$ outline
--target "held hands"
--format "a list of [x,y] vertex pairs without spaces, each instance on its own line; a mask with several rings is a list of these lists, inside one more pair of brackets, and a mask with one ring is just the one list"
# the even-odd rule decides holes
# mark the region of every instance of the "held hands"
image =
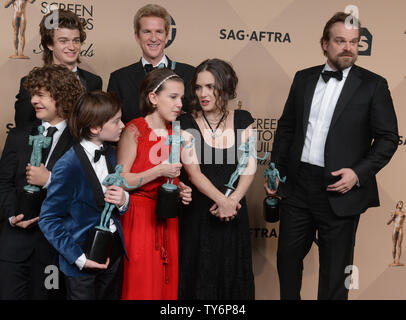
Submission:
[[92,260],[88,259],[86,259],[86,264],[85,262],[84,268],[89,269],[107,269],[108,266],[110,261],[109,258],[108,258],[105,264],[100,264]]
[[122,207],[125,203],[126,201],[125,192],[123,188],[117,186],[111,185],[112,186],[108,186],[104,196],[105,196],[104,201],[109,203],[114,204],[118,207]]
[[352,189],[357,182],[357,176],[353,170],[349,168],[342,168],[342,169],[332,172],[331,171],[331,175],[336,176],[341,176],[341,179],[333,184],[327,186],[327,191],[331,191],[338,192],[342,194],[344,194]]
[[29,163],[26,167],[26,179],[28,183],[32,185],[43,186],[47,183],[50,175],[50,173],[43,163],[41,163],[40,167],[33,166]]
[[179,176],[181,171],[182,165],[181,163],[176,163],[172,164],[168,163],[163,163],[159,165],[160,173],[161,176],[164,176],[170,178],[175,178]]
[[179,182],[179,186],[178,184],[179,190],[179,195],[181,198],[181,200],[184,205],[188,205],[192,200],[192,188],[186,185],[182,182]]
[[227,222],[235,218],[237,212],[241,207],[241,205],[238,200],[233,198],[233,195],[230,195],[228,198],[224,197],[224,198],[221,202],[213,204],[213,206],[209,209],[210,213],[217,217],[222,221],[227,221]]
[[19,215],[11,217],[11,221],[10,221],[13,226],[18,227],[24,229],[26,229],[38,222],[39,218],[39,217],[34,218],[29,220],[23,221],[24,216],[23,214],[19,214]]

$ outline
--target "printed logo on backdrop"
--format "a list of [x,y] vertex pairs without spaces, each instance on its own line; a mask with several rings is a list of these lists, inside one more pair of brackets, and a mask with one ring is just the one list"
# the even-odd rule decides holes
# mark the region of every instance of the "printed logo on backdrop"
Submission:
[[[264,118],[254,118],[254,123],[253,127],[257,130],[257,153],[261,154],[267,152],[271,153],[272,146],[276,129],[277,127],[277,123],[278,119],[269,117]],[[269,166],[270,162],[270,156],[265,160],[258,160],[258,165],[262,165]]]
[[[74,13],[86,22],[85,30],[87,34],[87,39],[89,39],[89,35],[88,31],[94,30],[94,5],[86,5],[78,3],[59,3],[55,2],[49,3],[45,1],[41,3],[41,14],[45,15],[52,11],[56,9],[62,9],[70,11]],[[95,54],[94,47],[94,43],[86,43],[82,44],[80,55],[82,57],[93,57]],[[38,48],[33,50],[33,53],[38,54],[42,54],[43,50],[41,43],[39,43]],[[51,28],[54,28],[52,19],[55,17],[51,14],[48,21]]]
[[166,48],[170,46],[174,41],[176,37],[176,31],[177,33],[176,24],[172,16],[171,18],[171,24],[169,32],[169,38],[167,43],[165,47]]
[[219,36],[220,40],[225,40],[248,41],[263,42],[278,43],[282,43],[286,44],[291,43],[291,38],[288,32],[267,31],[255,30],[233,29],[219,29]]
[[12,14],[11,16],[13,33],[12,42],[14,49],[14,53],[8,58],[13,59],[29,59],[29,56],[24,55],[25,39],[25,31],[28,23],[26,11],[28,6],[36,1],[34,0],[6,0],[5,7],[7,10],[10,6],[12,9]]
[[251,237],[255,239],[273,239],[271,238],[277,239],[278,237],[277,233],[275,228],[257,227],[251,227],[250,230]]
[[[361,36],[360,41],[358,47],[358,55],[363,56],[371,56],[372,44],[373,37],[372,35],[366,27],[362,27],[364,28],[361,28]],[[348,17],[347,18],[345,23],[346,27],[351,28],[358,28],[359,26],[358,22],[360,14],[360,11],[358,7],[354,5],[347,5],[344,10],[344,12],[348,14],[348,13],[352,15],[355,19]]]

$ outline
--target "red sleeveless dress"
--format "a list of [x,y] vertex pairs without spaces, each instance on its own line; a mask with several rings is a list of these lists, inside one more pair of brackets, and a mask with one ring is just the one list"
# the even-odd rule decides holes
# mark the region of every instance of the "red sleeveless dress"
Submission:
[[[178,298],[178,218],[172,218],[165,221],[157,220],[155,214],[156,200],[159,187],[166,182],[167,177],[161,177],[146,184],[130,193],[130,208],[121,218],[127,252],[130,260],[124,259],[124,269],[122,295],[122,300],[173,300]],[[137,127],[139,134],[134,138],[138,140],[137,155],[130,172],[138,173],[145,171],[168,159],[170,148],[164,145],[166,139],[158,138],[148,125],[144,118],[138,118],[129,122],[126,127],[132,125]],[[170,126],[168,126],[169,135],[172,134]],[[176,178],[174,184],[179,183]]]

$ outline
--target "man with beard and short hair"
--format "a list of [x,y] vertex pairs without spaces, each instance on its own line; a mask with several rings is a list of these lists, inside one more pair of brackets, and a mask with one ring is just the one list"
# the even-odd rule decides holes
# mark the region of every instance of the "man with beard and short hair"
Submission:
[[370,207],[380,206],[375,175],[389,162],[397,148],[398,142],[397,120],[387,82],[384,78],[354,64],[357,58],[361,27],[357,20],[348,14],[339,12],[328,21],[324,29],[321,45],[327,60],[326,64],[302,70],[296,73],[275,136],[271,161],[275,163],[282,176],[287,176],[286,184],[279,184],[279,191],[272,191],[265,186],[268,195],[277,193],[282,196],[277,258],[281,299],[300,299],[303,265],[303,260],[309,251],[317,232],[319,251],[319,274],[318,299],[348,299],[348,289],[346,267],[352,266],[356,232],[360,215]]

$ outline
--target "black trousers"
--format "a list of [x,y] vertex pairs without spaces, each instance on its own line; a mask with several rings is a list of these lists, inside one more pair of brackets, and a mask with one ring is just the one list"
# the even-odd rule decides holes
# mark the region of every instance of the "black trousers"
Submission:
[[40,260],[36,251],[34,250],[32,254],[25,260],[20,262],[2,261],[0,259],[0,300],[46,300],[50,299],[49,293],[45,286],[45,280],[47,275],[45,272],[46,265]]
[[323,175],[324,168],[302,163],[299,172],[292,196],[281,201],[280,225],[277,256],[277,265],[280,284],[280,299],[300,299],[303,268],[303,260],[309,251],[311,247],[317,231],[319,251],[319,273],[318,300],[333,299],[348,300],[348,289],[346,285],[346,279],[349,275],[346,271],[346,267],[352,265],[353,259],[356,232],[360,215],[345,217],[340,217],[334,214],[329,202]]
[[123,256],[123,250],[120,238],[116,232],[114,236],[114,240],[110,257],[110,262],[106,270],[90,271],[91,275],[80,277],[70,277],[66,276],[66,292],[67,300],[118,300],[121,298],[122,280]]

